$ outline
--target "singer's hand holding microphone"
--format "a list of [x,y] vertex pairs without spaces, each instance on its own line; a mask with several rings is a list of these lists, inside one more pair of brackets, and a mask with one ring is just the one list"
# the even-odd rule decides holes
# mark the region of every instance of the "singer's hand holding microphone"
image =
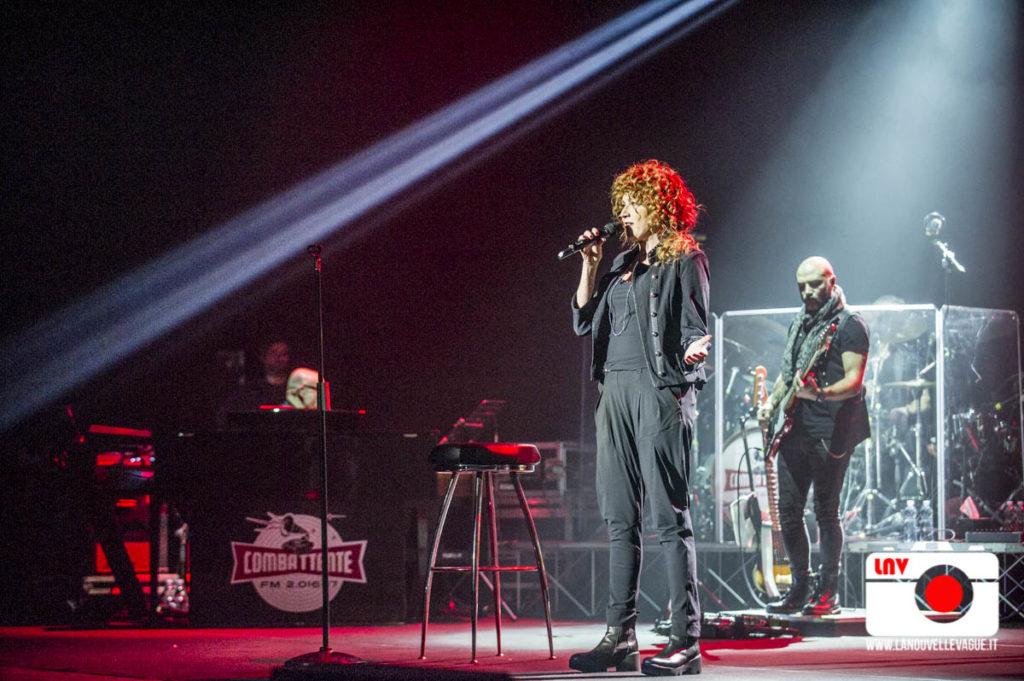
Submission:
[[598,266],[601,260],[603,252],[602,244],[604,240],[621,230],[621,224],[614,220],[600,228],[587,230],[575,242],[558,253],[559,260],[564,260],[576,252],[580,252],[582,256],[582,267],[580,279],[575,298],[577,308],[583,308],[591,298],[594,292]]
[[618,233],[622,227],[618,221],[606,223],[603,227],[588,230],[579,236],[575,242],[558,253],[558,259],[563,260],[578,252],[583,254],[584,263],[593,266],[600,262],[602,255],[602,243],[608,238]]
[[600,262],[603,256],[603,248],[604,236],[603,238],[597,228],[588,230],[581,235],[579,239],[585,239],[589,242],[580,251],[582,257],[585,263],[591,266],[596,267]]

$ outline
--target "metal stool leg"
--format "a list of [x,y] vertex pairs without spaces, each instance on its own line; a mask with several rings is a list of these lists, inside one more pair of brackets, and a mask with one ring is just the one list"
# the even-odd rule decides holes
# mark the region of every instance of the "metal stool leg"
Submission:
[[539,540],[531,512],[517,473],[510,470],[510,475],[517,493],[522,511],[527,522],[534,549],[537,568],[539,577],[546,620],[550,659],[554,659],[552,625],[550,609],[550,602],[546,572]]
[[472,541],[472,565],[471,570],[472,578],[473,600],[471,620],[472,624],[472,656],[471,663],[477,664],[477,636],[479,601],[479,577],[480,531],[483,499],[482,488],[484,473],[479,471],[474,475],[474,506],[475,512]]
[[453,473],[440,511],[429,560],[426,578],[424,608],[421,632],[421,643],[420,660],[425,659],[425,643],[428,625],[432,581],[442,532],[455,490],[459,475],[458,473]]
[[492,565],[496,568],[493,572],[493,585],[492,590],[494,598],[494,604],[497,647],[497,656],[502,656],[501,637],[501,589],[498,553],[497,526],[494,493],[494,473],[488,471],[486,475],[487,483],[488,510],[490,519],[490,534],[491,540],[490,544]]

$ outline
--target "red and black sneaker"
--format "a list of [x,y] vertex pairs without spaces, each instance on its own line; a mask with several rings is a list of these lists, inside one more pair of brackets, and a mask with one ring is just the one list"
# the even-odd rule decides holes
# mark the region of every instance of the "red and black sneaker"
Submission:
[[841,609],[839,604],[838,583],[838,575],[832,575],[820,574],[816,586],[809,600],[803,609],[803,616],[821,616],[837,614]]

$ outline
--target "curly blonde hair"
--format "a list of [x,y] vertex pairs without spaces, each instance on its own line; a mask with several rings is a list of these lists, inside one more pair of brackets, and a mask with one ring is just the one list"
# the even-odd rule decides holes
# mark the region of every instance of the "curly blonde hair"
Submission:
[[[647,209],[651,229],[660,237],[660,242],[653,255],[654,260],[662,263],[669,262],[700,248],[692,233],[697,221],[698,213],[703,207],[697,204],[693,195],[680,175],[668,165],[660,161],[653,159],[632,165],[613,180],[610,195],[613,214],[617,218],[624,205],[624,196],[629,195],[633,201],[642,205]],[[624,245],[634,241],[627,230],[623,230],[622,239]]]

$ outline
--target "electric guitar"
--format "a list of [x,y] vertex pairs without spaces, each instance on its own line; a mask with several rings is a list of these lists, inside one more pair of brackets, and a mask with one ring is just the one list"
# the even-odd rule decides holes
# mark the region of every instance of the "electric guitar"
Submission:
[[[761,525],[758,540],[760,559],[760,568],[754,574],[755,582],[772,601],[781,597],[780,586],[791,586],[792,578],[781,536],[778,511],[778,494],[777,475],[773,460],[765,456],[765,470],[770,523]],[[754,371],[753,402],[755,412],[770,399],[767,383],[767,370],[762,366],[757,366]]]
[[807,380],[816,362],[829,348],[838,328],[839,321],[837,317],[819,336],[815,350],[807,364],[798,375],[798,379],[791,385],[773,413],[768,426],[762,426],[762,433],[765,445],[765,461],[776,456],[783,439],[792,429],[794,416],[797,404],[796,392]]

